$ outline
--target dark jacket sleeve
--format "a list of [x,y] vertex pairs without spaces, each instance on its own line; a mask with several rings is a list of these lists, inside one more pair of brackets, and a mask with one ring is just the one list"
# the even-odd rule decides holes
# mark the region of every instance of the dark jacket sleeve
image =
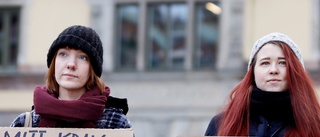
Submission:
[[218,129],[218,125],[220,121],[221,117],[221,114],[214,116],[211,120],[209,124],[205,133],[205,136],[217,136]]

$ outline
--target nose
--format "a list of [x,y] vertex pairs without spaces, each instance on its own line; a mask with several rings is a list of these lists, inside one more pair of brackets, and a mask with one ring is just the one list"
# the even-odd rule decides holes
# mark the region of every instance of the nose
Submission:
[[274,75],[274,74],[278,74],[279,72],[279,71],[276,64],[272,64],[270,67],[270,69],[269,74]]
[[76,69],[76,66],[75,59],[71,58],[68,60],[67,67],[67,69],[74,70]]

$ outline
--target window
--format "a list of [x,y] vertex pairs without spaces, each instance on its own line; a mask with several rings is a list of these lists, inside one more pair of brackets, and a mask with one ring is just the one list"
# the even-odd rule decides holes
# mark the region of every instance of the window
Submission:
[[117,53],[116,62],[117,68],[128,70],[132,70],[136,68],[137,40],[138,42],[137,36],[139,16],[138,11],[139,13],[139,9],[137,5],[133,5],[127,4],[129,5],[121,5],[117,7],[117,24],[118,24],[116,29],[117,37],[116,43],[117,47],[116,46]]
[[194,53],[194,65],[195,69],[215,68],[216,63],[217,59],[219,34],[219,15],[221,11],[221,10],[218,3],[206,2],[208,3],[198,3],[196,4],[195,13],[195,29],[196,31]]
[[[146,10],[145,16],[139,14],[145,14],[139,12],[139,4],[118,4],[116,11],[116,53],[115,58],[116,68],[122,70],[136,70],[138,66],[137,64],[141,65],[143,70],[154,71],[175,71],[186,70],[190,68],[193,70],[203,70],[205,69],[214,70],[216,66],[219,43],[220,28],[219,23],[221,10],[219,1],[203,2],[194,1],[191,9],[194,14],[190,15],[188,9],[191,3],[183,2],[170,2],[166,3],[156,2],[146,2],[146,4],[142,4],[142,11]],[[143,58],[136,58],[138,57],[137,53],[138,49],[143,54]],[[194,31],[190,34],[186,33],[191,30]],[[138,38],[142,41],[138,44]],[[139,17],[145,17],[140,20]],[[143,36],[138,36],[138,34],[142,34]],[[188,28],[188,26],[192,26],[192,28]],[[138,33],[138,30],[143,31]]]
[[1,9],[0,10],[0,68],[3,69],[8,69],[12,67],[15,67],[17,63],[18,48],[19,20],[19,8],[3,8]]
[[184,67],[186,52],[186,47],[185,43],[186,37],[186,31],[187,9],[187,4],[174,3],[176,4],[152,4],[148,6],[147,21],[148,26],[147,29],[146,45],[147,57],[147,67],[152,70],[157,69],[165,70],[166,69],[172,70],[173,69],[183,69]]

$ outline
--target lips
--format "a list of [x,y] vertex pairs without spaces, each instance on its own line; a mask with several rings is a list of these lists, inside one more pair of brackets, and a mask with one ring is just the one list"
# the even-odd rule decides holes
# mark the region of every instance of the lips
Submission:
[[73,74],[64,74],[61,76],[73,77],[77,78],[77,76]]
[[282,80],[276,79],[270,79],[266,81],[269,82],[275,82],[280,81]]

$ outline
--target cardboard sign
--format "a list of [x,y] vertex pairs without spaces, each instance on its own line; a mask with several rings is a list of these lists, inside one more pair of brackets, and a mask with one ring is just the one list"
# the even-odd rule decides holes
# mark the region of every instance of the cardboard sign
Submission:
[[126,129],[103,129],[75,128],[34,128],[14,127],[0,127],[0,136],[5,137],[133,137],[133,130],[132,128]]

